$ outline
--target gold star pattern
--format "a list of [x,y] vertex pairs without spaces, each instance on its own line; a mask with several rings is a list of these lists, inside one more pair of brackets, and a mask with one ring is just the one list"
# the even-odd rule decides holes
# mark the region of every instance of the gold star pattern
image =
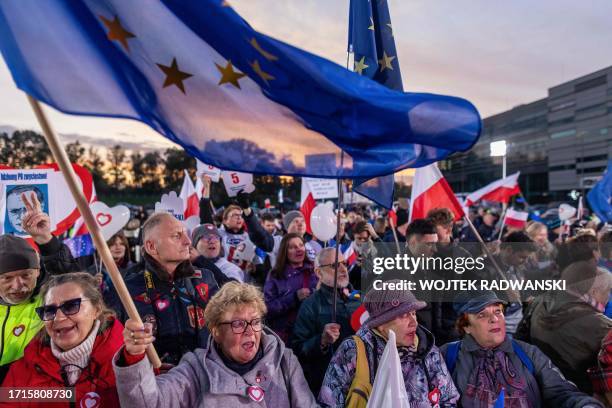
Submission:
[[371,23],[369,27],[367,28],[370,30],[374,31],[374,23],[372,18],[370,18],[370,23]]
[[228,1],[224,0],[221,1],[221,6],[224,7],[231,7]]
[[269,61],[274,61],[278,60],[278,57],[264,50],[260,46],[255,38],[252,38],[249,42],[261,55]]
[[238,80],[246,75],[240,72],[234,70],[234,68],[230,60],[228,60],[226,66],[224,67],[216,63],[215,64],[217,68],[222,75],[218,85],[223,85],[221,84],[229,83],[236,87],[236,88],[241,89]]
[[387,69],[393,70],[392,61],[397,57],[393,56],[387,56],[386,51],[383,52],[383,56],[382,58],[378,60],[378,62],[380,66],[380,70],[381,72]]
[[363,56],[359,61],[354,63],[354,71],[361,75],[363,70],[369,67],[369,66],[365,64],[365,56]]
[[176,59],[174,57],[170,66],[166,66],[161,64],[156,64],[164,73],[166,76],[163,86],[165,88],[172,85],[176,85],[184,94],[186,93],[184,86],[183,81],[193,76],[193,75],[186,72],[180,71]]
[[113,21],[108,19],[103,16],[99,16],[102,21],[108,30],[107,37],[110,41],[118,40],[126,50],[129,51],[128,41],[127,40],[131,38],[135,38],[134,34],[126,30],[121,24],[119,20],[118,16],[115,16]]
[[275,77],[264,71],[261,68],[258,60],[256,60],[252,63],[250,63],[250,65],[257,75],[268,85],[268,80],[273,80],[276,78]]

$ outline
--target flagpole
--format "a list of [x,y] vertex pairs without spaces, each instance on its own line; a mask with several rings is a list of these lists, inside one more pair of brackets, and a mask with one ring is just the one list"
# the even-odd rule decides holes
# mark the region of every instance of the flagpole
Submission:
[[[464,215],[464,219],[468,224],[470,228],[478,240],[487,256],[491,261],[501,278],[501,279],[505,280],[507,279],[504,273],[491,253],[486,244],[477,230],[467,215]],[[510,300],[516,301],[520,300],[520,296],[515,292],[517,291],[510,290],[506,291],[514,298]]]
[[342,179],[338,179],[338,198],[337,221],[336,246],[335,251],[334,279],[333,302],[331,322],[336,323],[337,306],[338,278],[338,266],[340,247],[340,235],[341,211],[343,198],[342,185]]
[[506,217],[507,217],[508,207],[505,207],[504,210],[501,224],[500,229],[499,235],[498,237],[498,241],[501,241],[505,223]]
[[389,223],[391,227],[392,232],[396,246],[397,251],[398,255],[401,251],[400,250],[400,246],[394,222],[392,217],[388,217],[389,219]]
[[[95,220],[88,203],[81,190],[77,181],[77,177],[65,151],[60,145],[58,137],[53,131],[47,118],[39,102],[31,96],[27,95],[28,100],[42,129],[50,149],[65,179],[80,212],[91,235],[95,245],[108,272],[123,305],[130,319],[141,325],[143,324],[136,308],[107,245]],[[158,368],[162,365],[154,347],[151,343],[146,350],[149,359],[154,367]]]

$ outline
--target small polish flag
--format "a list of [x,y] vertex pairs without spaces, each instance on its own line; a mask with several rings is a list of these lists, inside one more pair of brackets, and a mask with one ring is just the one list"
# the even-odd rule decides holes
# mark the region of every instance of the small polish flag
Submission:
[[187,170],[184,170],[184,181],[180,193],[180,197],[183,201],[184,220],[188,219],[190,216],[199,215],[199,201],[196,189],[191,179]]
[[513,208],[508,208],[505,217],[504,224],[510,227],[517,228],[521,229],[525,227],[528,217],[528,212],[514,210]]
[[306,229],[309,234],[312,234],[312,228],[311,230],[310,220],[311,214],[313,210],[316,206],[316,202],[308,184],[304,177],[302,179],[301,192],[300,210],[304,216],[305,221],[306,225]]
[[453,213],[455,221],[465,215],[461,205],[457,199],[448,183],[439,170],[436,163],[427,166],[416,169],[412,188],[410,216],[410,220],[426,218],[428,212],[433,209],[438,208],[447,208]]
[[508,203],[511,197],[521,192],[519,187],[518,180],[520,173],[519,171],[505,178],[497,180],[478,190],[470,194],[466,198],[465,206],[467,207],[471,206],[481,200],[503,203]]

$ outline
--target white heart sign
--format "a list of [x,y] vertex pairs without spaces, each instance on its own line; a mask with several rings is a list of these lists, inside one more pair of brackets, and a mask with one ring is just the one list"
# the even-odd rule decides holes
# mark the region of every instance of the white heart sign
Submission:
[[565,221],[570,219],[571,218],[575,215],[577,211],[576,208],[568,204],[564,203],[560,205],[559,210],[559,217],[561,221]]
[[99,201],[90,204],[90,208],[101,230],[104,239],[109,240],[114,235],[123,229],[130,219],[130,212],[129,208],[123,205],[120,205],[110,208],[104,203]]

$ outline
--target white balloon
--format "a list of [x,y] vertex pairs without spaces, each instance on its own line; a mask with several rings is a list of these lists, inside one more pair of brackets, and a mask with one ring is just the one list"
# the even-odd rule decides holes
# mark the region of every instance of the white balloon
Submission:
[[90,204],[90,208],[94,216],[94,217],[100,228],[104,239],[109,240],[114,235],[123,229],[130,219],[130,212],[129,208],[123,205],[120,205],[110,208],[104,203],[99,201]]
[[327,203],[317,205],[313,210],[310,217],[310,223],[313,234],[320,240],[327,241],[333,238],[336,234],[337,225],[336,218],[333,209],[334,206],[332,202],[325,202]]
[[560,205],[559,210],[559,217],[561,221],[565,221],[568,220],[573,217],[576,213],[576,208],[568,204],[564,203]]

